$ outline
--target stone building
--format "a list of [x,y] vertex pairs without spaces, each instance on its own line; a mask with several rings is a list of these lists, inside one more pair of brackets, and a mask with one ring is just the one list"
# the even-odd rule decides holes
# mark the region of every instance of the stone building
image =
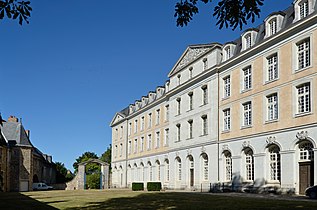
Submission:
[[51,156],[44,154],[39,150],[33,146],[30,140],[30,130],[25,130],[21,122],[14,116],[10,116],[8,121],[2,121],[2,125],[0,127],[1,131],[0,140],[0,164],[0,173],[1,191],[27,191],[32,190],[32,184],[35,182],[44,182],[50,184],[55,183],[56,175],[56,170]]
[[112,183],[113,187],[131,187],[132,182],[160,181],[165,188],[178,189],[209,189],[210,184],[221,183],[233,189],[241,190],[252,188],[257,189],[276,188],[284,192],[294,192],[302,195],[306,187],[317,183],[317,91],[317,23],[316,0],[294,0],[293,4],[283,11],[272,12],[259,27],[247,29],[235,40],[222,44],[218,43],[190,45],[185,51],[168,74],[169,80],[162,86],[142,97],[115,115],[110,125],[112,129]]

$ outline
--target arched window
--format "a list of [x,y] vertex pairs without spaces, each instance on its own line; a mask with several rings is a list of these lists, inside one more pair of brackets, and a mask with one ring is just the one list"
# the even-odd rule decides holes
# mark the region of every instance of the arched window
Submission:
[[313,146],[311,142],[307,141],[300,143],[299,146],[299,152],[300,160],[313,160],[314,156],[313,158]]
[[149,181],[152,181],[153,177],[153,170],[152,165],[150,161],[148,161],[149,177]]
[[169,182],[170,178],[170,175],[169,177],[170,173],[169,169],[170,171],[169,166],[169,160],[167,159],[165,159],[165,181],[168,182]]
[[141,173],[141,181],[144,181],[144,174],[145,176],[144,172],[145,173],[144,169],[144,165],[142,161],[140,164],[142,172]]
[[157,181],[160,181],[161,179],[160,172],[161,174],[160,165],[160,161],[158,160],[156,160],[156,173],[157,171],[156,175]]
[[247,148],[244,150],[245,156],[246,178],[247,181],[253,181],[254,179],[254,161],[253,152],[251,148]]
[[277,145],[273,145],[268,148],[269,153],[269,158],[270,176],[270,180],[273,181],[280,181],[281,168],[280,165],[280,150],[278,146]]
[[176,157],[176,165],[177,173],[176,180],[181,181],[182,179],[182,165],[180,157]]
[[225,151],[224,154],[225,171],[225,180],[227,181],[231,181],[232,179],[232,156],[230,151]]
[[208,155],[206,153],[202,153],[201,156],[201,162],[202,180],[207,181],[209,177],[209,168]]

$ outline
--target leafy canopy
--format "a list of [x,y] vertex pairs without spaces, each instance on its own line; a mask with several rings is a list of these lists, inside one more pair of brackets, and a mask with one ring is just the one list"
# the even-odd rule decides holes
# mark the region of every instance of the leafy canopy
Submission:
[[0,20],[1,20],[5,17],[7,17],[9,19],[18,19],[20,25],[22,25],[23,21],[27,23],[29,23],[28,17],[29,19],[31,15],[32,8],[30,5],[30,1],[26,1],[10,0],[0,0]]
[[[252,23],[256,20],[255,19],[260,17],[260,13],[261,11],[259,7],[263,5],[263,0],[217,0],[219,1],[214,0],[214,2],[218,2],[216,6],[214,7],[214,11],[213,16],[215,16],[217,20],[216,26],[217,24],[221,30],[224,25],[227,29],[229,27],[235,30],[239,26],[241,31],[243,26],[247,24],[247,21],[251,19]],[[186,26],[192,20],[193,16],[199,12],[198,3],[201,2],[207,5],[213,4],[213,0],[179,0],[175,6],[175,12],[174,17],[177,17],[176,22],[177,26],[182,26],[180,27]]]

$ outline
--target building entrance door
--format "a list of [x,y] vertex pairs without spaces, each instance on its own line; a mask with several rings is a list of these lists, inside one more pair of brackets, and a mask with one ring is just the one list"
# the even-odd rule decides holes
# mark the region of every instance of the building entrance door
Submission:
[[311,161],[307,162],[300,162],[299,165],[299,194],[304,194],[306,188],[313,185],[314,181],[313,176],[314,178],[313,162]]

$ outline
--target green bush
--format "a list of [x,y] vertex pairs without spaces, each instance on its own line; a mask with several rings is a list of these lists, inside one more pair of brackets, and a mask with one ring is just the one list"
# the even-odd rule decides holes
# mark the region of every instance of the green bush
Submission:
[[132,190],[135,191],[139,191],[144,190],[144,183],[132,183]]
[[147,185],[147,190],[150,191],[160,191],[162,188],[161,182],[148,182]]

